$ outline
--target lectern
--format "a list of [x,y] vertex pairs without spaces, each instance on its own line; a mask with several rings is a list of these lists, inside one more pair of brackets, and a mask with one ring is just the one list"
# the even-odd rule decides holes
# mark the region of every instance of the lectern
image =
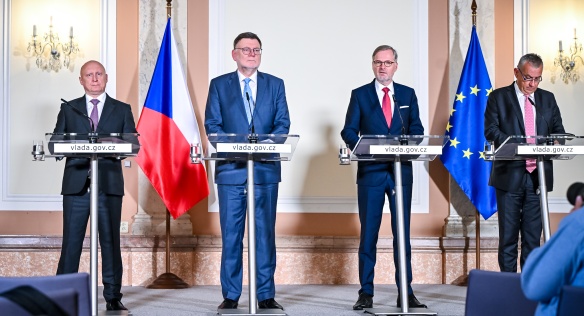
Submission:
[[545,177],[544,160],[568,160],[573,159],[576,155],[580,155],[584,154],[584,136],[576,136],[569,134],[560,134],[562,135],[540,136],[527,136],[519,135],[509,136],[497,149],[492,142],[487,144],[485,151],[485,157],[489,160],[520,160],[535,159],[537,164],[539,187],[538,191],[540,198],[542,225],[544,236],[544,242],[548,241],[550,237],[549,213],[547,193],[548,192]]
[[362,135],[352,152],[346,148],[341,148],[339,156],[341,165],[348,165],[352,161],[394,162],[394,172],[396,209],[397,227],[398,256],[401,308],[373,308],[363,309],[368,313],[378,315],[436,315],[436,312],[423,308],[408,308],[408,288],[407,284],[404,217],[401,161],[433,161],[437,156],[441,155],[446,136],[426,135]]
[[247,180],[248,185],[247,196],[248,262],[249,294],[249,310],[227,309],[218,309],[219,315],[287,315],[284,311],[277,309],[257,309],[256,276],[256,265],[255,256],[256,252],[255,241],[255,196],[253,188],[254,180],[254,162],[283,161],[290,161],[299,139],[299,135],[275,134],[208,134],[208,145],[205,152],[196,144],[191,147],[191,162],[200,164],[201,160],[247,161],[247,169],[248,173]]
[[[98,167],[98,160],[102,158],[111,158],[122,159],[126,157],[136,156],[140,148],[138,140],[139,134],[135,133],[113,133],[109,134],[87,133],[83,134],[75,133],[46,133],[46,142],[48,146],[48,154],[45,154],[43,142],[34,143],[32,153],[34,161],[42,161],[46,157],[53,157],[60,159],[67,157],[86,158],[90,160],[90,278],[91,288],[90,290],[92,315],[97,315],[97,290],[98,286],[97,282],[98,274],[97,268],[98,217],[98,194],[99,190]],[[123,311],[116,311],[116,315],[126,315],[129,313],[119,313]]]

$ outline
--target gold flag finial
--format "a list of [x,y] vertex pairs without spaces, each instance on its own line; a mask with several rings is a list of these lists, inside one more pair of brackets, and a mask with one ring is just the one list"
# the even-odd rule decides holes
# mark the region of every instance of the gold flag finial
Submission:
[[166,1],[167,3],[167,18],[170,18],[171,16],[171,10],[172,6],[171,4],[172,0],[168,0]]
[[473,26],[476,26],[476,18],[477,14],[476,13],[477,5],[475,0],[473,0],[472,5],[471,3],[472,15],[472,22]]

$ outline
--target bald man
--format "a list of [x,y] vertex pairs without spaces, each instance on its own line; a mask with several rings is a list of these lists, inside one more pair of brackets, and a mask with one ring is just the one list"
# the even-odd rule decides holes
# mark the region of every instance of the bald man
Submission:
[[[105,93],[108,77],[103,65],[96,61],[89,61],[81,67],[79,80],[85,91],[85,95],[69,102],[71,106],[62,104],[53,133],[76,133],[83,135],[94,131],[99,134],[120,133],[136,133],[135,124],[130,105],[111,98]],[[104,287],[103,295],[107,303],[106,310],[128,310],[121,302],[122,294],[120,293],[123,270],[120,245],[120,228],[122,201],[124,193],[124,181],[122,172],[121,161],[115,158],[101,158],[98,162],[99,176],[98,221],[99,240],[102,258],[102,280]],[[62,181],[63,209],[63,238],[61,254],[56,274],[77,273],[90,211],[89,173],[90,169],[90,158],[67,157]]]

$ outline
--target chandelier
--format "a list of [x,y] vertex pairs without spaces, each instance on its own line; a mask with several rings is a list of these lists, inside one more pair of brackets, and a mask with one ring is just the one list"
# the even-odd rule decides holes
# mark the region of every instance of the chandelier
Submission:
[[[584,61],[581,56],[582,50],[582,44],[578,42],[576,34],[576,29],[574,29],[574,40],[573,44],[569,45],[569,52],[564,53],[561,39],[559,42],[559,50],[557,56],[554,60],[554,65],[556,68],[560,68],[560,79],[566,84],[572,81],[573,83],[577,82],[580,78],[578,71],[578,60],[580,65],[584,64]],[[555,80],[555,73],[552,77],[552,84]]]
[[32,41],[28,43],[27,51],[32,54],[33,57],[36,57],[36,63],[37,67],[43,70],[58,72],[62,67],[69,68],[71,60],[71,56],[75,56],[79,51],[78,45],[73,36],[73,26],[70,27],[69,38],[68,42],[61,43],[59,40],[59,36],[53,29],[52,17],[51,16],[48,34],[47,32],[41,37],[37,36],[37,26],[33,25]]

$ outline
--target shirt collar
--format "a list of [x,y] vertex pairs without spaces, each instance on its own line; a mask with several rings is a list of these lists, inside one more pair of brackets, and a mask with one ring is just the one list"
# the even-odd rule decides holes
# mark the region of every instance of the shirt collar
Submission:
[[[248,78],[250,78],[252,82],[257,83],[257,71],[256,71]],[[239,70],[237,72],[239,80],[239,82],[241,82],[248,77],[244,76]]]
[[[516,81],[515,83],[514,81],[514,85],[515,91],[517,96],[523,98],[525,95],[519,88]],[[530,94],[529,93],[529,98],[530,96],[532,100],[534,97],[534,93]]]
[[93,99],[98,99],[100,102],[99,101],[98,105],[104,105],[104,103],[106,98],[106,94],[105,92],[95,98],[90,96],[86,94],[86,103],[88,103]]
[[[375,81],[375,85],[376,91],[380,92],[381,91],[382,93],[382,90],[385,86],[380,83],[376,80]],[[394,83],[393,81],[388,85],[387,86],[390,90],[390,94],[395,94],[394,86],[393,83]]]

